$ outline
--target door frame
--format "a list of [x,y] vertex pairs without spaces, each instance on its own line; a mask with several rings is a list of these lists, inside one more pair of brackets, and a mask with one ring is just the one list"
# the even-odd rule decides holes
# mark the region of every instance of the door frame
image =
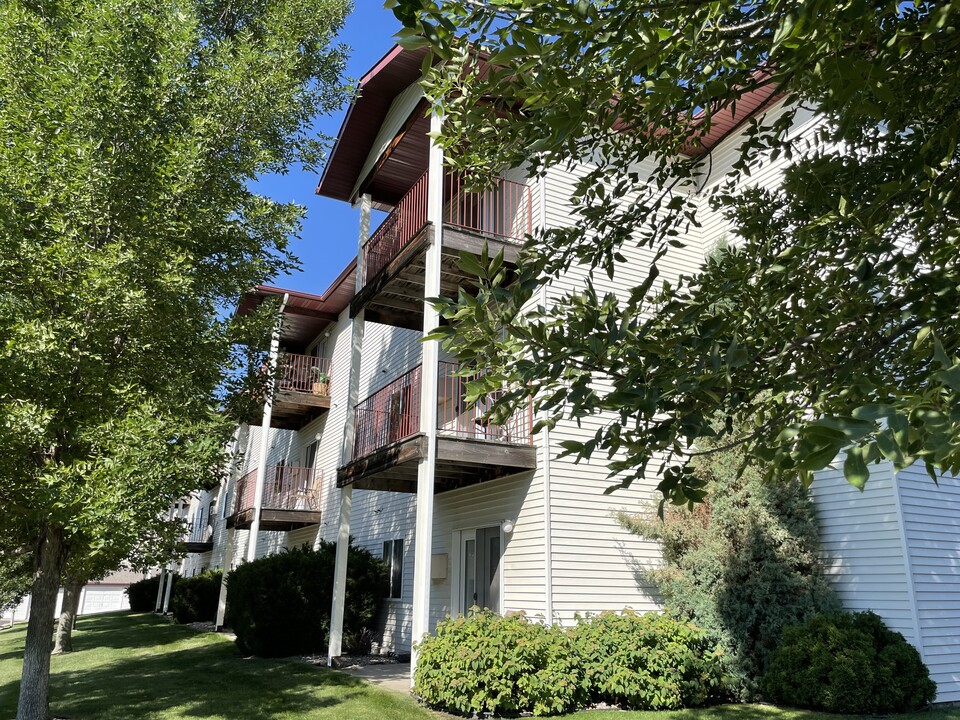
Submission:
[[465,615],[467,608],[463,607],[463,554],[465,540],[476,540],[476,531],[484,528],[497,527],[499,531],[501,554],[497,570],[497,577],[500,590],[499,595],[499,607],[494,609],[498,613],[503,615],[504,599],[504,560],[506,552],[506,540],[502,521],[459,528],[453,530],[451,540],[451,593],[450,600],[451,616]]

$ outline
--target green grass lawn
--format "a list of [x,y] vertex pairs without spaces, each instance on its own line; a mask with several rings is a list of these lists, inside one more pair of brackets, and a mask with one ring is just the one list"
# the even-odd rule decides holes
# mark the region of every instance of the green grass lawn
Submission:
[[[423,709],[404,695],[379,689],[344,674],[293,661],[243,658],[230,640],[212,633],[200,633],[169,623],[153,615],[114,614],[80,619],[74,635],[74,653],[52,658],[51,713],[75,720],[359,720],[424,720],[441,716]],[[0,720],[7,720],[15,716],[25,624],[0,633]]]
[[[153,615],[115,614],[81,619],[76,629],[73,654],[52,658],[51,709],[54,715],[77,720],[344,720],[425,720],[449,717],[427,711],[402,694],[377,689],[347,675],[293,661],[243,658],[226,637],[173,625]],[[833,720],[842,717],[761,705],[730,705],[677,712],[630,712],[590,711],[577,714],[575,719],[620,720]],[[25,629],[23,625],[0,633],[0,720],[14,718]],[[960,720],[960,707],[896,716],[896,720]]]
[[[611,713],[607,711],[585,711],[575,715],[576,720],[582,720],[586,718],[613,720],[864,720],[858,716],[848,715],[833,715],[802,710],[780,708],[768,705],[752,704],[724,705],[714,707],[666,712],[640,711]],[[891,720],[960,720],[960,708],[943,708],[890,716]],[[868,716],[869,720],[878,720],[881,716]]]

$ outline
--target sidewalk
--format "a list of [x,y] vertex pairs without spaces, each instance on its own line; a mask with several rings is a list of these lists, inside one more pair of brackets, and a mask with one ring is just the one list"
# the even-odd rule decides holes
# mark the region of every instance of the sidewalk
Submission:
[[342,671],[352,676],[365,680],[370,683],[389,690],[406,694],[410,693],[410,663],[394,663],[392,664],[377,664],[357,666],[342,669]]

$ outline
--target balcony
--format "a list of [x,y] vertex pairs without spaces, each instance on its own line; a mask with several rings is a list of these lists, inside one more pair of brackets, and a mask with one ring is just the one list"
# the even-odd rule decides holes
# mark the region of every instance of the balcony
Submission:
[[[351,316],[365,308],[367,320],[418,330],[422,325],[425,253],[434,230],[427,218],[428,174],[424,173],[394,207],[392,211],[363,247],[364,265],[363,288],[351,304]],[[460,252],[479,254],[486,242],[492,255],[502,250],[507,264],[515,262],[519,246],[532,230],[532,196],[529,186],[500,178],[493,187],[481,192],[466,192],[458,175],[445,175],[443,212],[444,236],[441,261],[441,295],[456,297],[459,287],[470,287],[471,279],[459,270]]]
[[277,392],[274,400],[271,423],[272,427],[297,430],[330,408],[331,384],[331,359],[290,353],[281,353],[278,359],[277,370]]
[[211,551],[213,548],[213,534],[209,522],[204,520],[202,516],[186,523],[185,527],[184,540],[186,552],[191,553],[202,553]]
[[[320,522],[322,497],[322,472],[313,469],[286,465],[267,466],[260,513],[260,530],[286,531]],[[227,526],[242,529],[250,528],[256,515],[255,498],[258,470],[253,469],[237,481],[234,512],[227,520]]]
[[[528,404],[503,425],[487,423],[482,417],[489,406],[482,403],[468,409],[464,401],[467,377],[457,376],[457,363],[441,362],[438,370],[436,491],[441,492],[536,468],[536,454],[532,444],[532,407]],[[421,366],[417,366],[358,404],[355,409],[356,428],[353,461],[338,470],[338,486],[352,484],[357,488],[405,492],[416,492],[418,462],[427,455],[426,436],[420,430],[421,386]]]

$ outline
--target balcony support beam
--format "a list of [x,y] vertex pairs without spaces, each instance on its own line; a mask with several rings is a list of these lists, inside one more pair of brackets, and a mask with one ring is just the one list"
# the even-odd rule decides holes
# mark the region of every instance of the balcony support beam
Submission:
[[[328,666],[333,666],[333,659],[341,654],[347,570],[353,490],[352,486],[340,487],[340,508],[334,574],[334,580],[327,662]],[[362,309],[352,318],[351,331],[351,359],[345,415],[344,437],[341,449],[341,465],[346,465],[352,460],[356,430],[356,416],[355,407],[359,400],[359,391],[361,356],[365,324],[365,315]],[[370,234],[371,198],[370,194],[363,194],[360,199],[360,222],[356,279],[356,292],[360,291],[366,275],[364,246]]]
[[276,377],[280,338],[284,311],[290,295],[286,292],[282,299],[271,340],[270,354],[268,362],[271,380],[266,395],[261,426],[262,431],[254,501],[254,516],[250,529],[246,559],[253,562],[256,558],[259,530],[268,454],[270,448],[270,444],[273,398],[276,388]]
[[[414,563],[412,641],[417,644],[429,631],[430,605],[430,568],[432,555],[437,449],[437,409],[439,349],[438,340],[423,342],[420,424],[422,432],[426,438],[426,456],[420,462],[418,469]],[[442,116],[435,112],[430,117],[431,140],[428,161],[428,182],[427,219],[434,229],[433,236],[426,250],[425,263],[423,313],[423,334],[427,335],[439,325],[439,314],[427,298],[440,296],[443,224],[443,151],[433,138],[439,136],[442,129]],[[411,686],[416,668],[417,656],[414,650],[411,661]]]

